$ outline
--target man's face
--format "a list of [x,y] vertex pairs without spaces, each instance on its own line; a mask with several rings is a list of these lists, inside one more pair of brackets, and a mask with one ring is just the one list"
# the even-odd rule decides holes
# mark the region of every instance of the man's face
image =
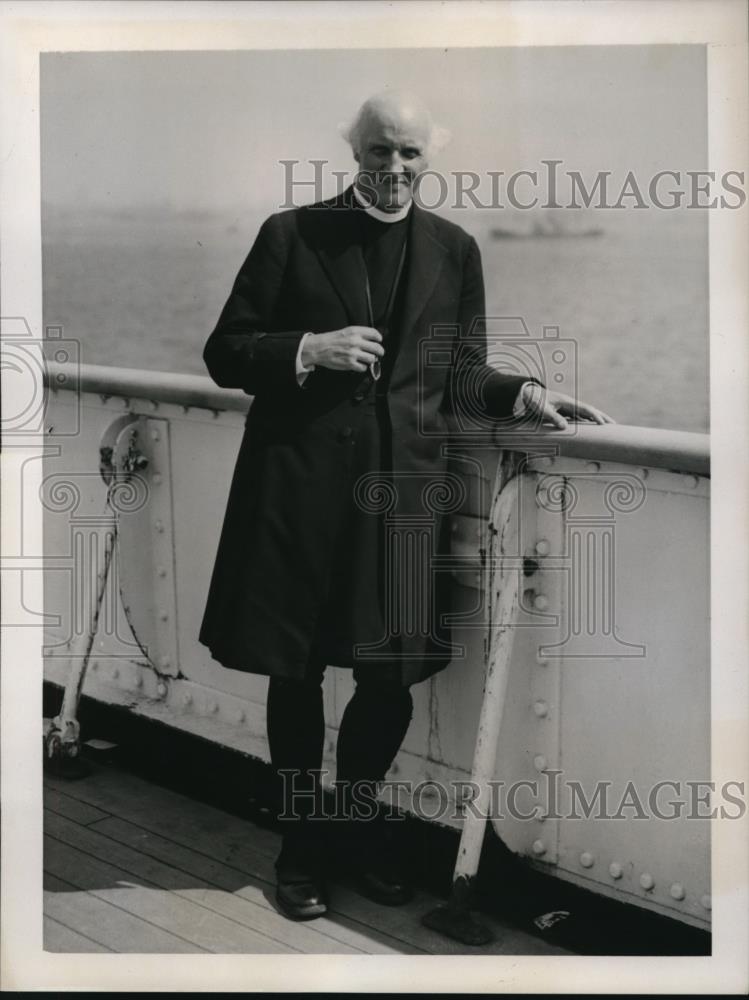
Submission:
[[429,127],[416,116],[384,116],[370,118],[362,132],[359,150],[355,157],[359,164],[358,186],[365,194],[373,197],[375,206],[384,211],[397,211],[411,200],[414,180],[428,166],[426,157],[429,138]]

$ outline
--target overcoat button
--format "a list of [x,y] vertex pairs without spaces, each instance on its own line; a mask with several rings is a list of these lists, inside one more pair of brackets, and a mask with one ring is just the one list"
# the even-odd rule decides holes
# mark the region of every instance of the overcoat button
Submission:
[[340,430],[339,435],[340,440],[346,440],[351,437],[352,433],[352,427],[345,427]]

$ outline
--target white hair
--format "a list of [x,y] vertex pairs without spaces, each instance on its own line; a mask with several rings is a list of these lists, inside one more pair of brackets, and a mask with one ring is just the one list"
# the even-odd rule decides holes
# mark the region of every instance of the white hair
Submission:
[[[364,128],[376,102],[383,98],[391,98],[397,95],[384,92],[368,99],[361,105],[353,119],[339,124],[338,129],[339,133],[345,141],[349,143],[354,153],[359,153]],[[427,113],[429,124],[429,136],[427,150],[427,155],[433,155],[445,147],[450,141],[452,137],[450,130],[433,122],[428,112]],[[417,106],[422,104],[417,98]]]

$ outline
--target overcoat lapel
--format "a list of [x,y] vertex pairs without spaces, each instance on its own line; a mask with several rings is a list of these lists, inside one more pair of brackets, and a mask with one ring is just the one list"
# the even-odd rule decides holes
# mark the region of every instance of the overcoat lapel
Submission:
[[[407,274],[408,278],[400,327],[400,345],[390,381],[391,388],[397,388],[411,379],[418,363],[419,345],[413,342],[418,320],[436,287],[448,252],[446,247],[435,237],[429,214],[414,204],[409,237],[410,243]],[[422,330],[417,336],[423,336]]]
[[411,221],[408,278],[402,320],[402,333],[404,337],[408,335],[429,299],[437,283],[447,250],[434,234],[428,213],[414,204],[412,208],[413,216]]
[[340,197],[315,210],[319,214],[320,232],[316,247],[317,254],[330,281],[344,304],[352,325],[369,325],[366,292],[366,269],[358,235],[358,222],[355,211],[347,210],[351,208],[352,188],[348,188]]

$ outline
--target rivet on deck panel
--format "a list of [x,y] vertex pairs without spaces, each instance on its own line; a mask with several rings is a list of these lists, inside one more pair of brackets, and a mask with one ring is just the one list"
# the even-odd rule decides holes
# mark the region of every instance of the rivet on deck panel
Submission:
[[591,461],[592,462],[587,462],[585,468],[590,471],[600,471],[601,466],[599,462]]
[[623,870],[621,865],[617,862],[612,862],[609,866],[609,873],[612,878],[616,879],[620,879],[623,874]]
[[159,533],[163,533],[164,529],[164,523],[158,518],[154,523],[155,530]]
[[550,544],[548,540],[544,539],[540,539],[536,542],[535,549],[536,553],[542,556],[548,555],[550,551]]
[[546,847],[543,841],[538,839],[533,842],[532,847],[533,853],[537,855],[541,855],[545,853]]
[[167,692],[167,687],[163,682],[157,683],[156,691],[157,695],[162,698],[166,696]]
[[594,864],[595,859],[592,853],[588,852],[583,852],[580,856],[580,865],[586,868],[591,868]]
[[549,601],[545,594],[538,594],[534,600],[534,607],[541,611],[546,610],[549,606]]
[[157,568],[157,575],[162,578],[165,578],[167,575],[167,571],[165,567],[161,566]]
[[534,767],[539,771],[543,771],[547,765],[547,761],[544,755],[539,754],[534,757]]
[[162,475],[159,473],[154,473],[152,476],[152,482],[156,485],[157,485],[161,484],[162,480]]
[[652,875],[648,873],[643,873],[640,877],[639,881],[642,888],[646,890],[652,890],[655,884],[654,879]]
[[170,659],[168,655],[162,655],[159,660],[159,664],[162,669],[167,669],[170,665]]
[[542,700],[537,700],[533,706],[534,711],[537,717],[542,718],[547,716],[548,712],[548,706],[546,702]]
[[683,900],[685,897],[685,891],[683,886],[679,883],[673,883],[670,888],[670,894],[673,899],[678,900]]
[[159,431],[154,429],[151,433],[151,437],[154,442],[158,442],[160,439]]

